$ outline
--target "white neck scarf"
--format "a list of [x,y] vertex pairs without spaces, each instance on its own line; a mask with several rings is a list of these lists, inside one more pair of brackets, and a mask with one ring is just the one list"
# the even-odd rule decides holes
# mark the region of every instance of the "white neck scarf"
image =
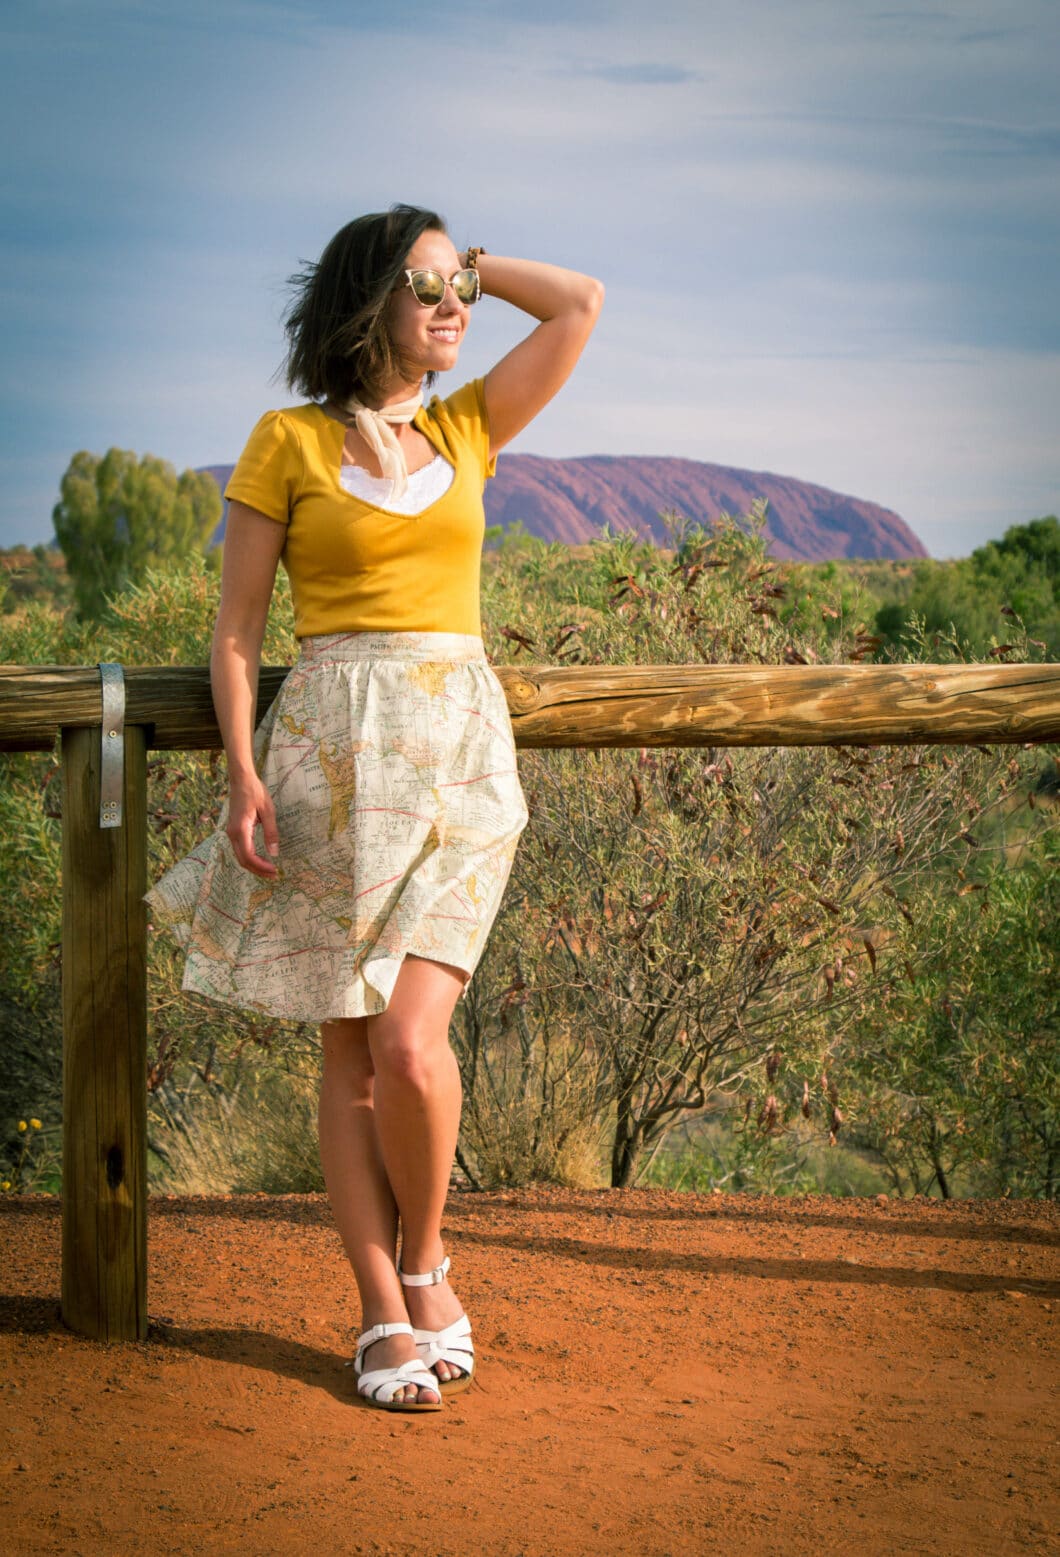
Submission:
[[391,497],[398,498],[406,492],[408,484],[408,471],[404,453],[391,425],[410,424],[422,406],[422,392],[418,391],[412,398],[374,410],[353,397],[342,404],[343,410],[379,460],[384,477],[391,481]]

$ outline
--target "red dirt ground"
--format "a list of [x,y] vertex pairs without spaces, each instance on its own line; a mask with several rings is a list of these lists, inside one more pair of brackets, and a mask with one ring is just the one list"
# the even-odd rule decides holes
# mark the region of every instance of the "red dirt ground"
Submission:
[[476,1324],[480,1381],[438,1414],[398,1417],[357,1404],[349,1358],[357,1324],[352,1285],[325,1200],[314,1196],[151,1200],[148,1342],[106,1345],[74,1337],[59,1323],[60,1223],[58,1201],[40,1196],[0,1204],[4,1296],[0,1300],[0,1543],[7,1552],[52,1554],[329,1553],[565,1557],[571,1554],[821,1553],[992,1553],[1057,1551],[1057,1316],[1060,1305],[1060,1209],[1041,1204],[763,1199],[650,1192],[535,1191],[452,1195],[447,1222],[457,1288]]

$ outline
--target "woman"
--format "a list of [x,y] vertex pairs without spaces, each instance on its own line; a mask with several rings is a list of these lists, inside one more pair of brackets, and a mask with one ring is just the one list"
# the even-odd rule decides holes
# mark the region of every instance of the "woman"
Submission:
[[[221,597],[211,661],[214,700],[227,758],[230,790],[224,827],[158,883],[149,900],[189,948],[183,986],[228,1003],[321,1023],[324,1064],[319,1107],[320,1149],[328,1195],[359,1288],[364,1325],[355,1360],[359,1394],[387,1410],[439,1410],[442,1391],[466,1387],[473,1371],[472,1329],[448,1281],[441,1220],[457,1139],[462,1088],[448,1033],[451,1015],[485,946],[526,817],[504,692],[484,657],[479,616],[479,563],[484,525],[482,490],[498,452],[548,403],[569,376],[596,321],[604,289],[590,277],[546,264],[456,249],[437,214],[403,205],[349,223],[300,277],[288,319],[288,383],[311,403],[261,418],[225,492],[229,500]],[[454,367],[479,294],[510,302],[539,322],[486,376],[424,407],[421,388]],[[256,735],[252,734],[261,646],[278,561],[289,572],[301,655]]]

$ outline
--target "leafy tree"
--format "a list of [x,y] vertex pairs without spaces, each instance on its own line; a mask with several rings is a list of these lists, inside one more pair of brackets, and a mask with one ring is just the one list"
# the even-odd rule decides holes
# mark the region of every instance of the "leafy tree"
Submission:
[[[479,1182],[550,1172],[591,1117],[607,1132],[611,1183],[631,1184],[651,1149],[678,1123],[705,1110],[720,1093],[742,1094],[764,1133],[779,1131],[805,1111],[835,1135],[850,1104],[838,1094],[827,1057],[876,1002],[893,966],[918,961],[918,903],[955,877],[965,853],[969,796],[982,811],[1003,772],[1003,758],[974,750],[646,749],[640,751],[525,752],[519,761],[532,815],[480,975],[462,1006],[456,1042],[465,1080],[464,1165]],[[779,616],[789,592],[785,574],[766,558],[760,537],[722,524],[710,532],[688,529],[670,557],[627,538],[606,537],[575,563],[564,549],[523,544],[487,578],[486,617],[505,624],[489,647],[512,658],[590,663],[770,663],[867,658],[876,641],[854,622],[834,637],[830,619]]]
[[1060,911],[1060,853],[1055,822],[1015,843],[1021,831],[1016,810],[975,874],[926,900],[916,928],[922,952],[905,976],[890,981],[872,1010],[867,1011],[856,1043],[843,1047],[836,1070],[841,1088],[857,1099],[855,1133],[879,1155],[899,1191],[928,1193],[1055,1198],[1060,1194],[1060,946],[1055,933]]
[[878,608],[875,630],[898,649],[909,639],[914,621],[920,623],[929,634],[952,640],[965,657],[975,657],[993,649],[1004,656],[1014,618],[1024,624],[1029,634],[1054,658],[1060,651],[1060,523],[1051,516],[1010,528],[1003,538],[976,550],[969,558],[946,562],[926,560],[914,565],[911,583]]
[[107,599],[144,577],[147,569],[204,552],[221,515],[222,501],[218,488],[211,476],[188,469],[179,476],[170,464],[149,454],[138,459],[134,453],[113,448],[100,458],[84,451],[75,454],[61,481],[61,499],[52,512],[56,535],[66,557],[79,615],[83,618],[100,617]]
[[1027,625],[1028,630],[1046,640],[1053,653],[1060,652],[1060,522],[1053,516],[1010,528],[1003,538],[973,552],[971,560],[979,586],[999,600],[1006,615],[1013,613]]
[[1021,561],[1026,572],[1038,571],[1049,581],[1055,593],[1060,597],[1060,522],[1054,515],[1034,520],[1025,525],[1012,526],[1000,541],[991,542],[972,553],[972,561],[980,572],[988,573],[997,569],[1000,558]]
[[[22,1146],[17,1119],[37,1115],[43,1122],[42,1139],[56,1149],[61,1135],[61,789],[58,753],[0,753],[0,933],[6,953],[0,960],[0,1177],[12,1178]],[[107,659],[123,663],[204,665],[208,659],[220,579],[196,556],[157,573],[149,569],[143,580],[112,599],[99,620],[80,620],[35,602],[0,620],[0,661],[9,664],[81,665]],[[283,1032],[282,1052],[305,1046],[299,1029],[250,1014],[238,1018],[221,1007],[180,994],[181,959],[168,937],[159,932],[149,943],[150,1026],[148,1052],[150,1171],[152,1185],[166,1182],[158,1141],[171,1131],[171,1116],[183,1117],[185,1092],[213,1096],[240,1086],[239,1050],[260,1053]],[[149,879],[154,880],[213,826],[224,792],[224,769],[214,753],[157,751],[148,762]],[[287,575],[280,572],[263,651],[265,663],[284,664],[295,656]],[[224,1057],[236,1055],[237,1060],[225,1073]]]

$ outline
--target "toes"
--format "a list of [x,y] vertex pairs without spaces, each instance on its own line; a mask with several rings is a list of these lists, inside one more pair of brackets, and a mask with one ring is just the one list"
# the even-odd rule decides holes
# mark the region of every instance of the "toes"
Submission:
[[438,1404],[441,1398],[438,1391],[409,1384],[399,1388],[393,1395],[393,1404]]

